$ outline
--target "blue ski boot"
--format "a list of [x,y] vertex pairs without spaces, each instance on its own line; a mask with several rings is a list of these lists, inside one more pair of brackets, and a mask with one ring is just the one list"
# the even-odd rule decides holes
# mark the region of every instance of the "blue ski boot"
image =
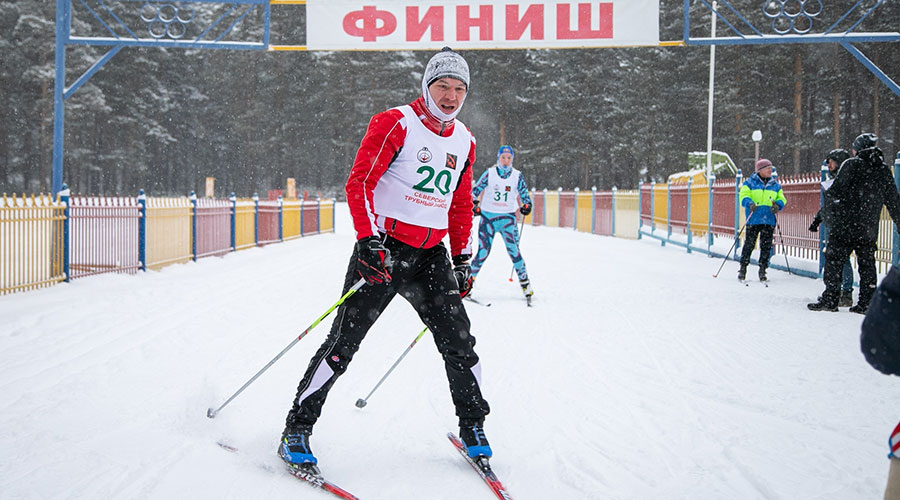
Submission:
[[317,459],[313,454],[309,445],[309,437],[312,431],[302,431],[289,433],[285,431],[278,449],[279,456],[284,460],[287,465],[293,468],[297,468],[306,465],[313,465],[317,464]]
[[472,426],[460,427],[460,432],[459,437],[467,449],[469,457],[473,459],[480,457],[486,457],[488,458],[492,456],[492,451],[481,425],[474,425]]

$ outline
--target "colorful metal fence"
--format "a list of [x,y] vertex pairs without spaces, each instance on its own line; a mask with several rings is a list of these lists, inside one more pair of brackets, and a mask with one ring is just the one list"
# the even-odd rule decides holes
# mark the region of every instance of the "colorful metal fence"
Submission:
[[69,198],[68,218],[70,247],[67,280],[108,273],[134,273],[141,269],[145,259],[139,250],[145,246],[139,240],[140,233],[139,227],[145,219],[143,207],[135,197],[82,196],[77,195]]
[[4,194],[0,199],[0,295],[39,288],[52,285],[65,280],[64,265],[64,237],[65,205],[58,201],[53,201],[48,195],[8,197]]
[[[739,174],[735,178],[715,180],[707,185],[695,185],[692,180],[682,183],[646,183],[632,191],[561,191],[532,191],[534,213],[525,221],[534,225],[558,226],[601,235],[629,238],[652,237],[687,249],[720,256],[730,253],[736,258],[740,250],[740,235],[745,221],[744,210],[738,205],[738,194],[744,178]],[[773,262],[771,267],[786,269],[788,257],[810,262],[811,266],[791,270],[794,274],[821,277],[824,261],[821,255],[825,231],[813,234],[807,229],[821,205],[821,172],[794,176],[784,176],[779,179],[788,202],[784,211],[778,212],[775,239],[776,252],[786,256],[784,265]],[[881,273],[900,260],[900,235],[884,208],[879,228],[876,258]],[[900,153],[894,167],[895,182],[900,190]]]
[[168,265],[187,262],[193,259],[193,204],[189,198],[158,198],[154,197],[146,199],[146,256],[145,267],[154,270],[158,270]]
[[138,197],[72,196],[64,188],[56,202],[45,196],[0,197],[0,295],[47,286],[63,281],[106,273],[134,273],[140,270],[159,269],[168,265],[226,253],[240,249],[283,241],[301,236],[334,231],[334,200],[275,200],[258,202],[257,198],[240,200],[232,196],[229,200],[199,199],[192,193],[190,198],[166,198],[148,197],[141,191]]

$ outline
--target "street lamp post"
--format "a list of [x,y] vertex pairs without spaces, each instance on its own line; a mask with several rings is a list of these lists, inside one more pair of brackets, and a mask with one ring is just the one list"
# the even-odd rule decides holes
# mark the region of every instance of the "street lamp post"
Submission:
[[759,149],[759,144],[762,138],[762,134],[760,130],[756,130],[752,132],[751,137],[755,144],[755,148],[754,167],[755,169],[755,165],[759,160],[760,156]]

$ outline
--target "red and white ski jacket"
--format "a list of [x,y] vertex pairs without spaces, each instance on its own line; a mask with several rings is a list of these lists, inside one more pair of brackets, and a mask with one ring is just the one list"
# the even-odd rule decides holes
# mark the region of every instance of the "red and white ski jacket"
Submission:
[[[383,232],[396,239],[417,248],[429,248],[436,245],[449,233],[451,255],[472,255],[471,231],[472,225],[472,169],[475,159],[475,139],[460,121],[469,141],[468,152],[455,186],[437,185],[438,195],[443,192],[446,199],[453,190],[449,205],[445,205],[438,197],[423,193],[419,203],[428,204],[432,220],[437,206],[439,218],[443,216],[440,210],[446,211],[447,220],[446,228],[442,223],[418,224],[413,221],[414,217],[399,215],[390,216],[385,214],[399,212],[390,205],[401,200],[385,199],[385,193],[397,193],[400,189],[415,190],[408,192],[418,193],[426,181],[432,182],[432,187],[426,190],[433,193],[436,182],[423,170],[421,182],[398,187],[398,176],[385,175],[401,153],[411,133],[410,128],[419,125],[409,124],[401,108],[395,108],[377,114],[371,119],[358,151],[345,188],[349,207],[358,240]],[[428,111],[421,96],[408,106],[426,129],[435,135],[437,141],[453,136],[456,122],[440,122]],[[446,168],[458,168],[456,156],[447,153]],[[432,156],[426,147],[418,151],[422,163]],[[430,162],[439,165],[446,160],[442,157]],[[379,183],[383,184],[378,198],[375,193]],[[435,179],[441,178],[440,171]],[[422,133],[420,128],[414,133]]]

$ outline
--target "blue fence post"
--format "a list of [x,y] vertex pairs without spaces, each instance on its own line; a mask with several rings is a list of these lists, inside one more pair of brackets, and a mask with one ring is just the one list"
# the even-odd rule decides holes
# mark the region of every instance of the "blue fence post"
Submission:
[[64,211],[63,232],[63,271],[65,278],[65,282],[70,282],[70,197],[70,191],[64,182],[61,187],[61,190],[58,194],[61,203],[65,205]]
[[596,190],[597,190],[596,186],[592,186],[591,205],[591,234],[595,234],[595,220],[596,218],[595,213],[596,207],[595,203],[596,195]]
[[[827,240],[829,230],[827,225],[821,225],[819,233],[819,256],[818,277],[822,279],[825,262],[824,247]],[[821,166],[821,181],[826,181],[828,177],[828,165],[826,159]],[[820,208],[824,206],[824,191],[820,191]]]
[[714,240],[712,228],[714,212],[714,189],[715,175],[713,173],[708,180],[708,216],[707,239],[707,254],[711,256]]
[[147,216],[145,191],[141,188],[137,199],[139,206],[139,219],[138,252],[139,263],[141,271],[146,271],[146,222]]
[[236,251],[236,197],[234,192],[231,192],[229,198],[231,202],[231,245],[232,251]]
[[732,259],[737,260],[738,256],[738,249],[741,245],[739,236],[740,226],[740,199],[739,194],[742,181],[742,173],[738,172],[736,175],[735,198],[735,214],[734,225],[735,243],[733,247],[734,254]]
[[[893,252],[892,261],[893,265],[898,265],[900,262],[900,226],[895,220],[894,224],[893,247]],[[894,165],[894,181],[899,191],[900,189],[900,153],[897,154]]]
[[283,198],[280,194],[277,199],[278,203],[278,237],[280,242],[284,242],[283,235]]
[[578,210],[579,196],[580,188],[576,187],[574,189],[574,204],[573,225],[573,229],[577,231],[578,223]]
[[317,196],[317,214],[316,218],[317,224],[317,229],[316,233],[319,234],[321,233],[321,198]]
[[252,199],[254,202],[254,242],[255,246],[258,246],[259,240],[259,198],[257,193],[254,193]]
[[692,207],[691,202],[692,198],[691,195],[693,180],[692,176],[688,179],[687,196],[686,217],[687,249],[687,253],[692,253],[691,247],[692,241],[691,218]]
[[611,236],[615,236],[616,230],[615,232],[616,222],[616,207],[617,187],[613,186],[612,190],[611,209]]
[[667,230],[667,234],[665,239],[663,242],[663,247],[665,244],[665,242],[671,239],[672,230],[671,223],[671,180],[667,180],[666,186],[667,202],[667,218],[666,222]]
[[642,188],[640,180],[638,183],[638,232],[637,239],[641,240],[642,236]]
[[192,208],[191,226],[192,242],[192,260],[195,261],[197,260],[197,203],[198,205],[197,197],[195,191],[191,190],[190,197]]

